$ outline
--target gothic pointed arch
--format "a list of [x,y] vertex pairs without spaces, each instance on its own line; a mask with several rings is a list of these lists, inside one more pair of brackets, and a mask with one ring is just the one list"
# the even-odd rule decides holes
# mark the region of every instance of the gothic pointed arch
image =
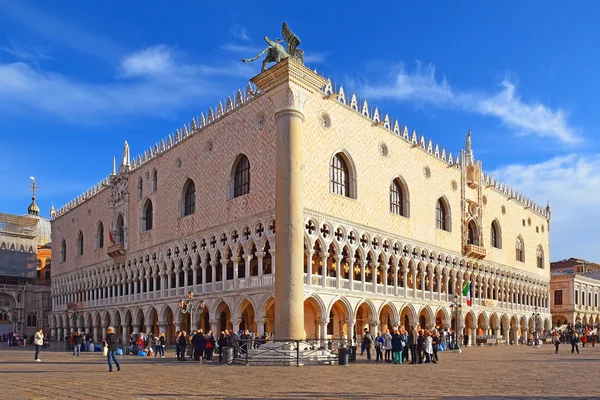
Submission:
[[76,244],[76,254],[77,256],[81,256],[83,255],[84,247],[84,237],[82,232],[81,230],[77,233]]
[[536,254],[537,266],[538,268],[543,269],[545,268],[544,249],[540,243],[537,248]]
[[113,239],[115,243],[124,243],[124,221],[123,214],[119,213],[116,220],[115,227],[115,232],[114,230],[115,235]]
[[356,168],[349,154],[346,150],[341,150],[334,153],[331,158],[329,166],[329,180],[330,192],[339,195],[355,199],[357,198],[357,189]]
[[244,154],[239,154],[236,158],[233,164],[231,172],[231,198],[236,198],[248,194],[250,191],[250,184],[251,174],[250,163],[248,157]]
[[451,232],[451,212],[449,204],[447,199],[443,196],[437,200],[436,205],[436,228],[442,230],[446,231]]
[[496,219],[491,223],[490,234],[491,246],[494,248],[501,249],[502,247],[502,234],[500,225],[499,221]]
[[195,184],[192,179],[188,178],[185,182],[182,189],[181,204],[181,209],[180,216],[187,216],[195,213],[196,197],[196,193]]
[[144,204],[142,211],[142,231],[148,231],[152,229],[153,227],[153,205],[151,200],[149,199],[148,198]]
[[96,238],[96,249],[100,249],[104,247],[104,227],[102,221],[99,221],[97,224],[96,235],[95,240]]
[[390,187],[390,212],[394,214],[399,215],[406,217],[410,217],[410,207],[408,186],[404,180],[401,176],[396,176],[392,181]]
[[467,244],[469,244],[478,246],[480,245],[479,234],[479,229],[477,223],[472,219],[468,222],[467,227]]
[[517,238],[515,245],[515,252],[516,260],[521,262],[525,262],[525,245],[522,237],[519,235]]
[[151,181],[151,192],[156,192],[158,183],[158,179],[157,170],[155,169],[153,169]]
[[66,246],[66,242],[64,238],[61,240],[60,247],[60,259],[59,257],[60,262],[65,262],[66,260],[67,253]]

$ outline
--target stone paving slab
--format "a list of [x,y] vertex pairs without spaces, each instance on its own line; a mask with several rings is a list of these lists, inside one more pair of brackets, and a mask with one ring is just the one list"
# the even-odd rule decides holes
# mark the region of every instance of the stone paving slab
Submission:
[[39,363],[33,362],[33,349],[0,349],[0,399],[12,400],[29,399],[123,399],[127,400],[184,399],[416,399],[475,399],[492,400],[515,399],[523,400],[538,399],[563,400],[575,398],[600,398],[600,348],[580,348],[581,354],[570,354],[570,346],[562,346],[558,355],[554,354],[554,346],[546,345],[539,349],[523,346],[510,346],[467,348],[462,353],[440,352],[440,364],[422,365],[398,365],[370,362],[361,357],[349,366],[253,367],[217,364],[199,364],[192,361],[178,362],[172,358],[144,358],[136,356],[118,356],[122,366],[122,371],[109,373],[105,358],[99,353],[83,353],[79,359],[61,351],[42,351]]

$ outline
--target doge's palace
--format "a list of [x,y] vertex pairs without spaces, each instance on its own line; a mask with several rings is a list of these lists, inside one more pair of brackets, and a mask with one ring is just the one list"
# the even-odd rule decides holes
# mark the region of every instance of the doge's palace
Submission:
[[[511,342],[533,331],[533,312],[539,313],[536,329],[549,329],[549,251],[550,208],[538,205],[484,172],[471,147],[471,131],[466,136],[465,149],[452,153],[387,115],[304,66],[301,60],[290,56],[251,79],[251,84],[133,158],[127,144],[108,177],[57,211],[51,227],[55,256],[52,271],[52,336],[61,338],[73,330],[92,332],[96,341],[111,324],[126,341],[131,332],[164,332],[171,341],[175,331],[241,329],[273,333],[277,339],[327,338],[360,333],[365,326],[375,331],[394,326],[456,327],[449,305],[456,294],[463,305],[457,326],[475,344],[478,336],[493,336]],[[205,308],[193,321],[176,306],[189,291],[204,300]],[[470,281],[473,297],[470,307],[462,291]]]

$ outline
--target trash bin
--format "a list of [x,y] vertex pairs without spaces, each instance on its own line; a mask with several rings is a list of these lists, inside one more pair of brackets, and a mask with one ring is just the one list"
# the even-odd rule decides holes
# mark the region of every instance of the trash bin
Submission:
[[234,360],[234,351],[233,347],[225,347],[221,350],[225,353],[223,353],[226,363],[227,364],[232,364]]
[[349,351],[349,355],[348,360],[352,362],[356,361],[356,356],[357,346],[350,346]]
[[338,350],[338,363],[340,366],[344,365],[348,365],[348,359],[349,361],[348,352],[349,348],[340,347]]

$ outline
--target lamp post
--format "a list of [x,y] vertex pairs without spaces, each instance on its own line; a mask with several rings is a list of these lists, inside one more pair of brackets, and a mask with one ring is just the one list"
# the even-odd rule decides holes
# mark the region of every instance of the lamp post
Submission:
[[538,309],[536,305],[536,307],[534,307],[534,311],[532,314],[534,330],[533,335],[533,345],[536,349],[541,347],[539,342],[537,330],[537,320],[540,314],[540,313],[537,312]]
[[577,315],[575,327],[577,333],[582,333],[580,332],[582,327],[581,321],[581,317]]
[[71,319],[73,322],[73,332],[76,332],[78,327],[77,326],[78,318],[82,318],[83,320],[83,312],[78,313],[78,312],[72,309],[67,309],[64,314],[67,318],[67,319]]
[[190,290],[187,295],[187,299],[184,301],[182,298],[178,303],[178,308],[182,314],[190,313],[190,330],[194,320],[194,311],[197,307],[199,309],[199,313],[202,314],[205,304],[203,300],[201,299],[194,300],[194,293]]
[[462,305],[461,304],[457,295],[454,295],[454,300],[450,305],[450,307],[455,316],[455,325],[454,350],[459,352],[460,353],[461,351],[458,340],[459,328],[459,317],[461,310]]

